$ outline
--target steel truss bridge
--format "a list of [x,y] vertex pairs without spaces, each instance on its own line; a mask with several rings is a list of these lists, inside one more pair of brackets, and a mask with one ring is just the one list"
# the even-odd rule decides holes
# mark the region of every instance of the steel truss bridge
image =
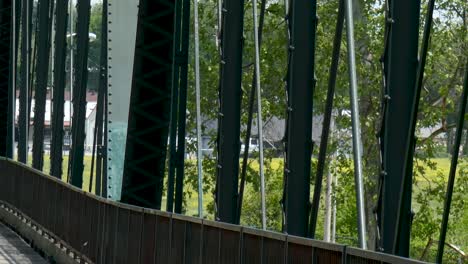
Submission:
[[[286,0],[286,22],[288,31],[287,116],[286,122],[283,209],[283,234],[239,226],[250,133],[254,109],[261,109],[261,100],[254,108],[254,97],[261,98],[259,54],[266,2],[253,0],[256,58],[253,85],[250,93],[248,129],[243,165],[239,166],[240,153],[242,56],[245,0],[219,0],[219,35],[220,64],[215,214],[216,222],[203,219],[201,190],[199,194],[199,219],[181,215],[183,196],[190,21],[194,18],[197,103],[197,128],[199,189],[202,190],[198,17],[198,0],[103,0],[102,17],[100,72],[94,129],[91,135],[85,132],[88,72],[89,32],[91,0],[77,0],[75,12],[69,12],[70,0],[0,0],[0,172],[0,219],[46,255],[61,263],[422,263],[408,259],[411,224],[411,200],[416,120],[431,29],[434,0],[430,0],[421,44],[418,39],[421,4],[419,0],[387,0],[385,51],[381,60],[384,79],[382,111],[384,116],[379,136],[381,148],[381,169],[378,207],[376,211],[378,229],[377,251],[367,250],[363,194],[360,133],[352,8],[352,0],[337,0],[339,4],[317,173],[311,178],[312,123],[317,15],[317,0]],[[317,241],[315,236],[341,41],[346,28],[349,71],[354,160],[360,248]],[[466,71],[443,219],[437,263],[442,259],[468,91]],[[66,51],[72,49],[70,83],[72,95],[71,146],[67,175],[63,174],[64,123],[67,74]],[[50,171],[44,171],[44,145],[46,102],[52,97]],[[83,190],[85,137],[93,137],[91,179],[90,190]],[[260,174],[262,189],[263,228],[266,228],[262,148],[260,144]],[[168,175],[166,211],[161,211],[165,173]],[[32,168],[27,166],[30,151],[29,138],[32,138]],[[312,198],[309,191],[313,178],[315,182]],[[15,115],[17,94],[19,114]],[[170,164],[166,170],[166,156]]]

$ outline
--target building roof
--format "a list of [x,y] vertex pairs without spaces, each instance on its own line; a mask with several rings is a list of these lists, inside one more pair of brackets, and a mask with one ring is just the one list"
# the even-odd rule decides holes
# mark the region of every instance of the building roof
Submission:
[[[69,100],[67,100],[64,104],[64,126],[66,127],[70,126],[70,119],[71,114],[70,105],[71,105]],[[51,100],[47,98],[46,103],[46,109],[45,118],[44,122],[46,126],[51,124]],[[88,118],[98,103],[92,101],[87,103],[86,110],[86,118]],[[33,124],[34,116],[34,112],[35,100],[33,99],[31,103],[31,115],[30,113],[31,124]],[[19,114],[19,101],[20,100],[16,99],[16,106],[15,104],[16,111],[15,118],[16,122],[17,122]]]

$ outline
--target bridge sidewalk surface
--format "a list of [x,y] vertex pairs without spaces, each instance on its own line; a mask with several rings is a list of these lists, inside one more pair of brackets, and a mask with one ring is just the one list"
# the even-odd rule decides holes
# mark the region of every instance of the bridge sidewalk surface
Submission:
[[44,259],[36,252],[22,239],[14,232],[7,227],[2,223],[0,223],[0,264],[7,264],[17,263],[26,264],[30,263],[35,264],[47,264],[46,260]]

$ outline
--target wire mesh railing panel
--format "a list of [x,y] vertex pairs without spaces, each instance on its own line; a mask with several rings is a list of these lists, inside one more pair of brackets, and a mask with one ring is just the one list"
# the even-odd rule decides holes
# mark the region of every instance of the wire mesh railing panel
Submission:
[[156,258],[155,263],[169,263],[170,254],[171,234],[171,219],[169,215],[157,215],[156,236]]
[[38,222],[43,223],[44,227],[45,225],[48,221],[49,216],[48,215],[48,210],[51,204],[52,199],[51,201],[52,195],[48,192],[52,192],[52,188],[50,188],[51,182],[47,181],[47,179],[42,177],[34,177],[34,175],[31,176],[36,180],[37,180],[39,188],[38,189],[37,200],[33,200],[41,206],[35,206],[37,212],[36,212],[40,220]]
[[171,244],[170,257],[170,261],[169,263],[179,264],[180,263],[186,263],[184,262],[185,256],[185,237],[186,221],[181,220],[177,219],[172,219],[171,232],[171,239],[170,237]]
[[185,262],[189,263],[196,264],[201,264],[201,256],[202,234],[202,222],[201,220],[198,222],[186,222],[185,231],[185,260],[191,260]]
[[80,234],[83,234],[86,230],[88,226],[85,225],[83,219],[82,221],[85,206],[83,200],[84,196],[77,192],[70,192],[70,205],[69,222],[70,224],[68,228],[69,240],[68,240],[72,247],[82,252],[83,248],[84,241],[81,241]]
[[115,253],[114,251],[115,259],[114,263],[119,264],[126,264],[128,258],[127,254],[128,244],[134,242],[129,240],[129,218],[130,210],[123,208],[118,208],[118,220],[116,225],[115,246]]
[[50,200],[48,204],[49,204],[47,212],[47,219],[45,223],[44,222],[44,227],[54,233],[55,233],[55,225],[57,210],[58,206],[57,205],[59,202],[59,198],[58,194],[60,189],[58,184],[54,182],[48,182],[48,188],[50,188],[49,192],[49,196]]
[[34,172],[30,171],[23,171],[21,186],[18,186],[19,190],[25,187],[27,188],[26,193],[31,195],[25,195],[24,199],[20,197],[23,203],[21,207],[26,209],[26,214],[31,216],[31,218],[35,219],[39,222],[43,221],[41,213],[42,205],[41,195],[43,187],[43,182],[40,177],[34,177]]
[[261,236],[250,234],[243,233],[242,253],[242,263],[249,264],[263,263],[262,262],[262,256],[261,254],[263,246],[262,243],[263,239]]
[[86,207],[85,211],[87,216],[83,217],[84,221],[87,226],[87,231],[84,237],[85,244],[83,253],[91,259],[95,259],[96,253],[98,246],[98,238],[97,234],[99,233],[99,205],[96,200],[86,196],[85,203],[85,207]]
[[341,264],[342,262],[342,252],[340,252],[332,251],[321,248],[315,248],[314,254],[315,262],[316,263],[322,263],[337,264]]
[[125,239],[129,241],[127,245],[127,263],[132,263],[136,264],[140,263],[140,253],[141,244],[143,233],[143,216],[144,218],[143,212],[137,212],[129,210],[129,216],[128,227],[129,225],[128,233],[128,237]]
[[[63,186],[62,191],[62,196],[59,198],[63,199],[63,202],[61,208],[62,218],[56,219],[59,221],[58,222],[57,224],[61,227],[60,228],[62,235],[58,237],[60,237],[65,241],[70,241],[70,229],[72,228],[70,218],[71,210],[70,206],[71,202],[71,193],[66,186]],[[59,222],[62,221],[60,219],[64,222]]]
[[220,263],[219,260],[220,254],[219,249],[220,241],[219,229],[211,226],[205,226],[204,225],[202,234],[203,240],[202,259],[202,263],[211,264]]
[[311,263],[313,258],[313,251],[310,246],[292,243],[288,243],[288,256],[287,263],[295,263],[299,264],[304,263]]
[[154,263],[156,252],[155,254],[156,242],[156,216],[145,212],[143,216],[143,224],[142,228],[143,230],[142,234],[142,238],[140,250],[140,263]]
[[241,233],[231,230],[221,229],[220,236],[220,263],[240,263],[240,247]]
[[118,207],[116,207],[111,204],[107,204],[105,208],[104,234],[103,241],[103,252],[104,256],[102,258],[104,263],[115,263],[116,254],[121,252],[115,251],[116,235],[118,211]]
[[380,264],[383,262],[376,260],[363,258],[363,257],[352,256],[348,256],[347,259],[347,264]]
[[97,232],[95,235],[95,242],[96,246],[95,250],[95,254],[89,257],[97,263],[102,263],[102,259],[103,253],[105,250],[105,248],[103,244],[104,238],[105,223],[106,211],[106,204],[98,201],[96,201],[96,205],[98,213],[97,224]]
[[263,242],[263,246],[262,255],[263,263],[281,264],[285,263],[286,256],[285,249],[286,249],[285,245],[285,241],[269,238],[264,238]]

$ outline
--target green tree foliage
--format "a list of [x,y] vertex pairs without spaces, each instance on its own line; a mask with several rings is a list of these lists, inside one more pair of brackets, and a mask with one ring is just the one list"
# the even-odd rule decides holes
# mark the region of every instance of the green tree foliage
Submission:
[[[419,259],[429,239],[438,239],[443,203],[446,188],[447,172],[434,162],[434,158],[441,155],[441,147],[447,143],[440,136],[453,129],[453,119],[461,89],[463,72],[467,55],[467,3],[463,0],[442,0],[437,2],[422,95],[418,125],[420,129],[431,128],[430,133],[418,134],[417,152],[413,190],[413,209],[415,213],[412,234],[411,255]],[[382,82],[382,74],[379,59],[383,52],[384,22],[384,0],[356,0],[354,11],[355,17],[361,122],[364,151],[364,170],[366,189],[366,206],[369,241],[375,240],[376,232],[373,210],[376,204],[379,169],[378,141],[375,136],[381,121],[380,102]],[[287,36],[284,5],[283,1],[268,0],[261,50],[261,71],[263,114],[266,123],[273,117],[284,119],[286,109],[284,77],[287,69]],[[332,172],[340,179],[334,197],[337,203],[337,229],[338,243],[357,244],[356,212],[352,163],[350,156],[352,150],[350,134],[345,132],[352,125],[348,115],[339,114],[336,118],[336,131],[332,136],[328,151],[333,164]],[[199,0],[200,34],[202,113],[204,118],[203,135],[211,135],[211,146],[215,149],[216,129],[210,124],[217,120],[219,69],[219,53],[217,47],[217,1]],[[337,12],[337,1],[321,0],[318,4],[319,25],[317,29],[316,68],[317,87],[314,96],[314,116],[323,114]],[[468,250],[467,228],[468,214],[466,208],[467,164],[464,160],[460,165],[450,220],[448,241]],[[283,188],[283,164],[271,154],[265,158],[268,229],[281,231],[282,214],[280,204]],[[241,220],[242,224],[259,227],[261,223],[258,166],[255,154],[249,162],[246,191]],[[252,9],[251,2],[246,2],[244,32],[242,119],[243,125],[247,120],[247,110],[248,92],[251,88],[254,56],[253,43]],[[346,37],[343,38],[334,107],[337,113],[350,110],[346,50]],[[193,62],[193,28],[192,24],[190,53],[189,94],[187,125],[189,137],[195,137],[195,96]],[[213,197],[215,178],[215,158],[206,157],[203,162],[205,198],[209,201],[207,218],[213,218]],[[187,183],[195,191],[197,178],[194,161],[187,161]],[[428,4],[426,0],[422,2],[421,23],[421,36]],[[436,251],[432,246],[426,258],[431,259]],[[196,145],[188,145],[189,152],[195,151]],[[322,235],[321,223],[319,223],[318,238]],[[187,190],[187,195],[197,195]],[[315,175],[315,165],[311,177]],[[369,247],[373,247],[373,242],[369,242]],[[315,147],[314,156],[318,153]]]

